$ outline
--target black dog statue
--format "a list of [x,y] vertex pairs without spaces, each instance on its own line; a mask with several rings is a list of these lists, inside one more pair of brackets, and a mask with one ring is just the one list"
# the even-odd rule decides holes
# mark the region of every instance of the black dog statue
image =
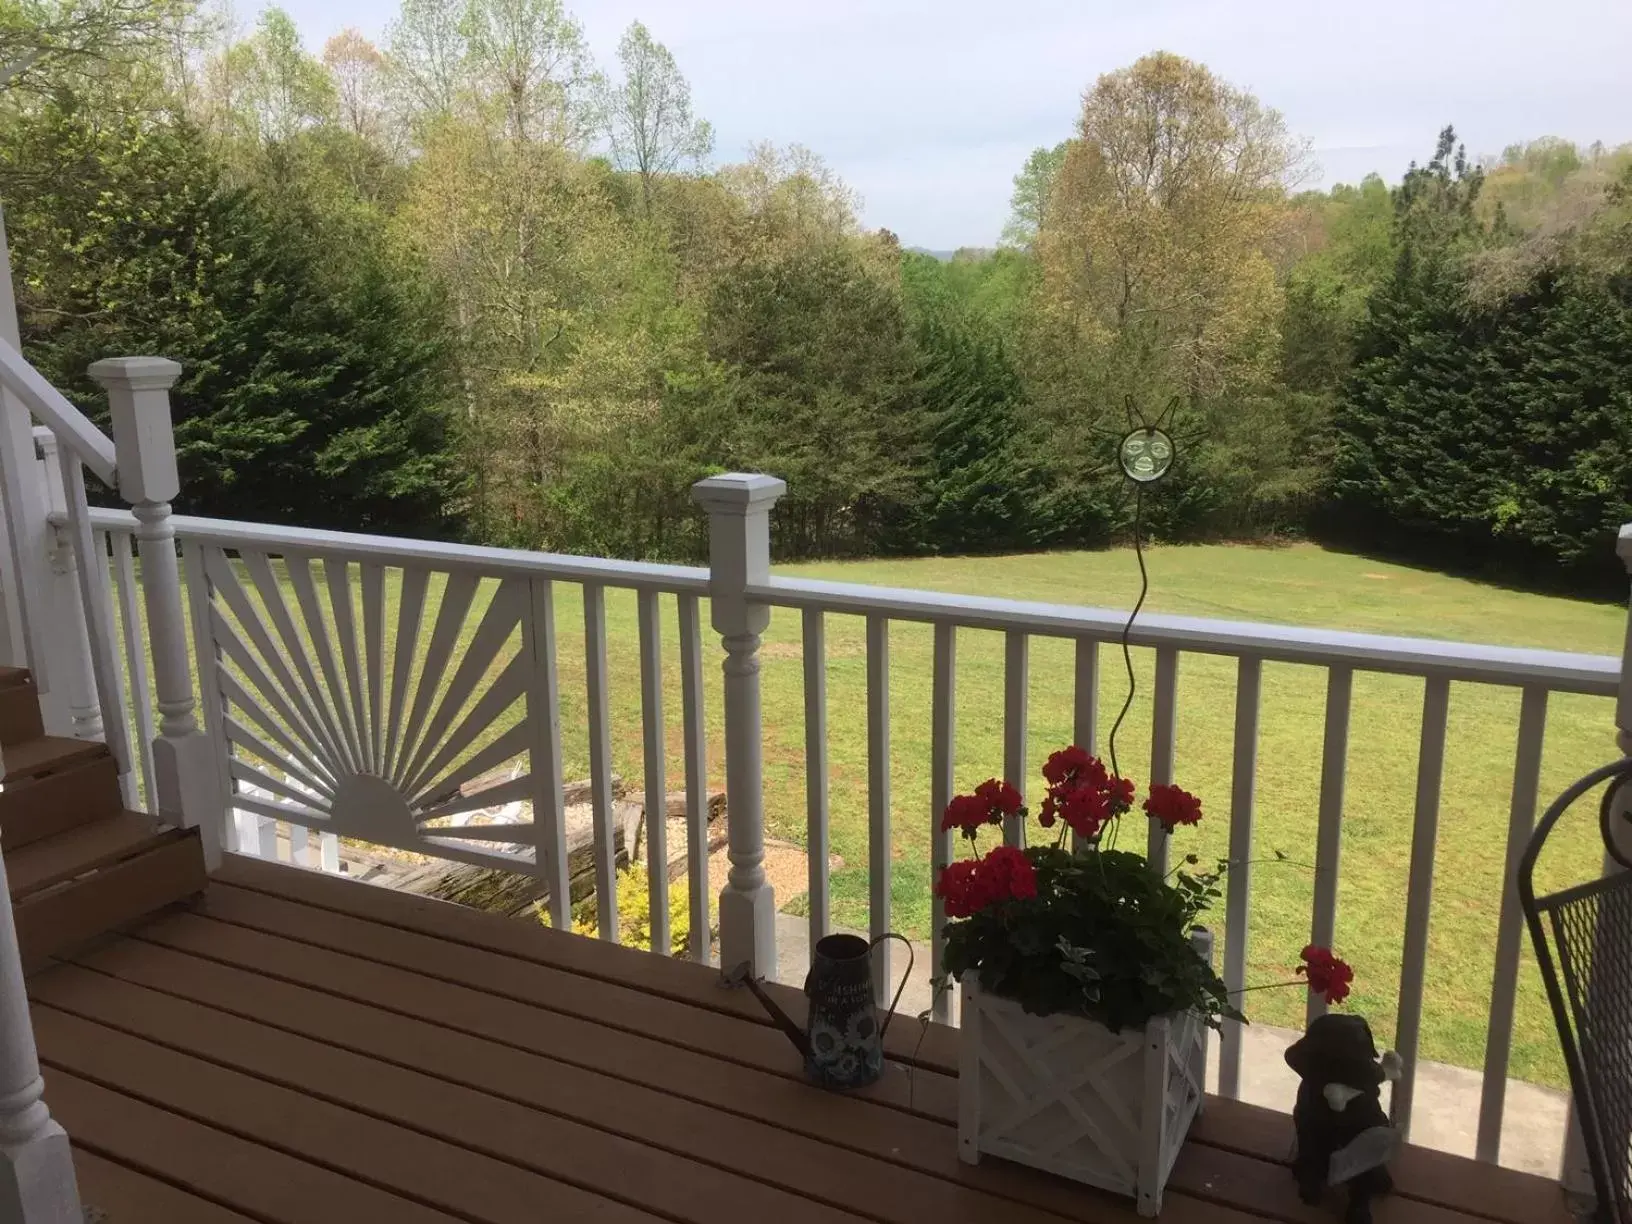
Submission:
[[1385,1165],[1397,1145],[1397,1136],[1380,1104],[1381,1084],[1399,1078],[1401,1061],[1392,1051],[1379,1057],[1369,1026],[1362,1017],[1332,1014],[1315,1018],[1302,1038],[1285,1052],[1286,1062],[1302,1079],[1293,1112],[1297,1147],[1292,1166],[1303,1202],[1320,1203],[1329,1186],[1348,1186],[1347,1224],[1372,1224],[1371,1200],[1392,1190],[1393,1182]]

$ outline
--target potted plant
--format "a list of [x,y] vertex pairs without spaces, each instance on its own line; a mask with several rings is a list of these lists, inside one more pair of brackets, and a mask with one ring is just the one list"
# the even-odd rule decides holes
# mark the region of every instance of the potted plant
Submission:
[[[1157,1214],[1166,1180],[1192,1120],[1203,1106],[1207,1032],[1227,1019],[1245,1021],[1211,964],[1211,941],[1199,919],[1218,895],[1226,864],[1199,871],[1194,854],[1164,878],[1142,855],[1115,848],[1120,817],[1134,806],[1134,784],[1111,773],[1099,759],[1074,745],[1053,754],[1043,768],[1046,791],[1036,823],[1059,832],[1054,844],[1024,848],[1007,845],[945,866],[934,888],[946,915],[943,972],[962,984],[959,1138],[961,1159],[971,1163],[992,1154],[1135,1197],[1141,1215]],[[1027,814],[1016,788],[994,778],[948,804],[941,826],[975,840],[984,828]],[[1200,800],[1177,786],[1154,785],[1142,808],[1168,832],[1201,819]],[[1348,968],[1323,949],[1309,948],[1301,974],[1335,1001],[1347,992]]]

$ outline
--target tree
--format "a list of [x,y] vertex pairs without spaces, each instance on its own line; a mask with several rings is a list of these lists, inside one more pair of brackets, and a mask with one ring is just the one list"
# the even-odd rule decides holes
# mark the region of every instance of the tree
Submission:
[[618,56],[623,72],[622,83],[608,94],[606,106],[615,165],[639,174],[643,204],[650,217],[653,183],[657,177],[672,174],[686,164],[701,164],[713,149],[712,125],[692,116],[690,87],[667,48],[653,39],[643,23],[632,22],[619,44]]
[[1030,249],[1046,222],[1049,202],[1065,158],[1069,142],[1063,141],[1051,148],[1039,147],[1033,151],[1019,173],[1014,177],[1010,208],[1011,212],[1002,234],[1004,245]]
[[397,115],[407,129],[422,134],[427,127],[453,114],[463,89],[463,70],[467,53],[467,39],[462,24],[463,5],[460,0],[401,0],[398,17],[387,26],[388,70],[387,81]]
[[314,235],[313,218],[230,184],[208,141],[187,123],[94,113],[68,95],[6,127],[0,137],[0,189],[7,201],[25,352],[44,374],[94,416],[106,416],[106,398],[84,372],[90,360],[123,353],[160,353],[182,362],[184,373],[171,398],[183,475],[179,509],[287,524],[434,536],[447,534],[460,483],[447,445],[445,409],[453,389],[451,355],[443,303],[417,266],[378,246],[354,250],[342,266]]
[[366,141],[380,141],[383,136],[385,58],[375,46],[353,27],[348,27],[327,41],[323,49],[322,61],[332,79],[340,123],[353,135]]
[[560,0],[470,0],[459,25],[466,44],[463,69],[479,109],[498,117],[502,134],[514,140],[547,140],[574,149],[585,148],[599,128],[598,97],[603,88],[594,68],[580,24],[566,13]]
[[263,11],[253,36],[227,49],[215,75],[218,105],[229,130],[256,145],[289,141],[298,133],[324,123],[335,110],[335,85],[322,65],[306,52],[291,16],[275,7]]
[[1284,189],[1299,170],[1304,149],[1288,135],[1281,116],[1192,61],[1158,52],[1123,70],[1102,76],[1085,98],[1076,139],[1069,143],[1037,242],[1045,302],[1060,337],[1086,357],[1096,398],[1117,403],[1131,392],[1152,415],[1173,395],[1193,405],[1261,375],[1271,352],[1277,306],[1274,272],[1266,253],[1285,214]]
[[192,5],[185,0],[7,0],[0,8],[0,85],[10,94],[46,95],[68,85],[83,87],[116,66],[122,74],[141,73],[164,60],[166,46],[186,20]]

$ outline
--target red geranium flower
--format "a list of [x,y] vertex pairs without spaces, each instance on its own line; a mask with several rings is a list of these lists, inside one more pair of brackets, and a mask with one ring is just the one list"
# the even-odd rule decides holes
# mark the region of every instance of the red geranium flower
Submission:
[[1081,837],[1092,839],[1113,814],[1111,801],[1103,790],[1088,782],[1062,784],[1051,788],[1045,799],[1039,818],[1040,824],[1050,828],[1056,818],[1062,820]]
[[1198,797],[1175,785],[1157,783],[1151,786],[1150,795],[1144,805],[1145,812],[1157,820],[1170,832],[1179,825],[1192,825],[1200,822],[1201,816],[1201,803]]
[[1311,993],[1324,997],[1328,1004],[1340,1004],[1349,996],[1354,975],[1352,968],[1345,962],[1335,956],[1329,948],[1310,945],[1304,948],[1301,954],[1303,965],[1298,968],[1297,973],[1307,978]]
[[1008,782],[994,778],[982,783],[976,788],[975,795],[986,803],[988,807],[1004,816],[1018,815],[1023,812],[1023,801],[1020,792]]
[[1052,754],[1045,763],[1042,771],[1045,779],[1052,787],[1092,773],[1096,767],[1101,778],[1106,774],[1103,763],[1079,746],[1071,745]]
[[993,848],[981,862],[980,875],[984,891],[990,900],[1022,900],[1034,898],[1037,894],[1035,867],[1018,847],[1003,845]]
[[993,778],[980,784],[973,794],[957,796],[948,804],[941,821],[941,830],[959,830],[967,838],[974,841],[981,826],[987,824],[1000,824],[1006,816],[1024,815],[1022,796],[1016,788],[1004,781]]
[[933,892],[943,900],[946,915],[951,918],[967,918],[983,907],[985,902],[978,892],[976,879],[980,865],[977,860],[959,860],[948,864],[942,871]]
[[996,847],[980,860],[955,860],[943,869],[934,889],[935,895],[942,899],[947,917],[956,919],[969,917],[993,904],[1005,901],[1030,899],[1038,896],[1035,867],[1020,849],[1005,845]]

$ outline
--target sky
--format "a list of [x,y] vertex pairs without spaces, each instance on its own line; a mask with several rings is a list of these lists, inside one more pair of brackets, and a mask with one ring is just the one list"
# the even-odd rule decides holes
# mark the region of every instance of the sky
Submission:
[[[1453,122],[1472,154],[1495,154],[1510,143],[1545,135],[1612,145],[1632,141],[1632,0],[1383,0],[1335,5],[1316,0],[1212,3],[1159,0],[567,0],[603,69],[614,68],[617,39],[632,20],[641,20],[674,54],[692,85],[694,109],[716,127],[715,161],[734,162],[755,140],[805,144],[823,156],[863,198],[863,223],[895,231],[905,244],[933,249],[994,245],[1007,215],[1013,177],[1031,150],[1069,137],[1085,91],[1096,78],[1159,48],[1194,58],[1284,113],[1291,130],[1312,145],[1315,164],[1305,186],[1357,181],[1373,169],[1395,180],[1412,159],[1427,160],[1440,127]],[[398,0],[283,0],[312,51],[346,25],[380,40]]]

